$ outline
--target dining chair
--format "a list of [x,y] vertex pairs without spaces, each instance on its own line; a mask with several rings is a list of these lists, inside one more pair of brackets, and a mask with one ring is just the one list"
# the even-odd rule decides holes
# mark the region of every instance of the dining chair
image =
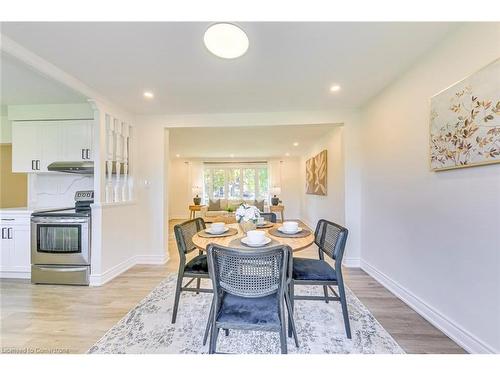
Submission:
[[[214,244],[210,244],[207,249],[209,270],[214,290],[214,295],[209,317],[210,327],[210,335],[209,354],[215,353],[217,340],[220,329],[229,329],[279,332],[282,355],[287,353],[285,310],[285,303],[289,309],[291,314],[291,306],[286,298],[288,275],[291,271],[289,262],[291,258],[291,248],[286,245],[280,245],[267,248],[247,249],[234,249]],[[295,333],[295,327],[291,328]]]
[[[342,310],[346,334],[349,339],[351,338],[351,332],[345,290],[342,273],[342,263],[348,232],[346,228],[332,222],[323,219],[318,222],[315,231],[315,243],[318,247],[319,259],[314,259],[293,257],[292,279],[289,285],[289,294],[291,299],[292,311],[293,316],[294,300],[323,300],[327,303],[330,301],[340,301]],[[318,285],[323,286],[324,296],[299,296],[294,294],[294,285]],[[323,256],[326,255],[334,260],[334,267],[327,263]],[[338,286],[338,295],[332,287],[333,286]],[[334,296],[328,296],[328,289],[330,289]],[[289,328],[289,337],[292,333]]]
[[[175,323],[178,310],[179,301],[181,293],[185,291],[200,293],[200,292],[211,293],[213,289],[200,288],[201,279],[209,279],[207,257],[200,249],[197,256],[188,261],[186,256],[198,248],[192,242],[193,235],[206,228],[205,221],[201,218],[196,218],[174,226],[174,231],[180,260],[177,281],[172,319],[172,324]],[[182,284],[185,277],[192,279],[183,286]],[[196,280],[196,287],[189,287],[194,280]]]
[[262,217],[264,217],[265,220],[270,222],[272,223],[276,223],[277,221],[277,217],[275,213],[271,212],[267,213],[260,213],[261,218]]

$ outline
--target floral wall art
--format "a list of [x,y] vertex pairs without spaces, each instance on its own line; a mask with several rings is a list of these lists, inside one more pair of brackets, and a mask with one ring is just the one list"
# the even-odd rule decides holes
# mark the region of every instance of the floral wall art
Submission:
[[474,166],[495,163],[500,163],[500,58],[479,71],[439,93],[431,98],[430,141],[430,160],[431,170],[436,171]]
[[327,195],[327,150],[323,150],[322,152],[311,158],[306,161],[306,194],[323,195]]

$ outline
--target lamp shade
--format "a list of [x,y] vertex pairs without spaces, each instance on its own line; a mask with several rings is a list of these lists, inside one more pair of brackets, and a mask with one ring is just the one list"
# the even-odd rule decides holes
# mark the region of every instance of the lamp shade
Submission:
[[276,186],[271,189],[271,193],[274,195],[280,195],[281,193],[281,188],[278,186]]
[[202,190],[201,187],[197,186],[193,186],[192,189],[192,193],[193,195],[197,195],[202,194]]

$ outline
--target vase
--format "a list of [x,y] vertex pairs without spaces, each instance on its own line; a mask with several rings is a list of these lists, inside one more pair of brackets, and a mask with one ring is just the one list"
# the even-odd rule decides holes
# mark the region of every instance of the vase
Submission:
[[201,203],[201,197],[196,196],[196,197],[193,198],[193,201],[195,205],[200,205]]
[[275,196],[271,198],[271,202],[273,206],[277,206],[279,203],[279,198]]
[[239,224],[240,227],[243,232],[243,233],[247,234],[246,233],[251,230],[255,230],[257,228],[257,224],[255,222],[251,221],[241,221]]

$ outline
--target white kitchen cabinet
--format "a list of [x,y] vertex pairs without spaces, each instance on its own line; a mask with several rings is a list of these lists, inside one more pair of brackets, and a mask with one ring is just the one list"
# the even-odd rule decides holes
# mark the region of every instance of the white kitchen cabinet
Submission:
[[64,121],[60,129],[62,137],[62,160],[66,161],[70,161],[93,160],[92,149],[92,145],[93,139],[92,135],[93,131],[93,125],[92,121],[83,120],[81,121]]
[[37,161],[42,159],[42,150],[39,141],[39,123],[30,121],[28,122],[13,122],[12,127],[12,172],[36,172]]
[[41,156],[40,161],[37,166],[37,172],[48,172],[47,166],[53,162],[61,160],[61,137],[60,124],[57,122],[44,122],[39,128],[39,142],[41,150]]
[[1,238],[0,276],[12,278],[29,278],[31,269],[31,244],[29,218],[29,213],[26,218],[17,216],[11,217],[2,215],[0,228]]
[[92,138],[93,122],[90,120],[66,120],[62,121],[13,121],[12,126],[12,168],[13,172],[35,173],[42,172],[48,172],[47,166],[56,161],[72,161],[93,160],[92,151]]

